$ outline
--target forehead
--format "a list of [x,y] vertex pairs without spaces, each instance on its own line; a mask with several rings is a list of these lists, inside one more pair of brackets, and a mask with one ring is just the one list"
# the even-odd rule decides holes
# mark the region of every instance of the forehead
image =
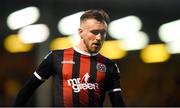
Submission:
[[89,29],[107,29],[107,24],[105,22],[101,22],[94,19],[88,19],[84,20],[81,24],[81,27]]

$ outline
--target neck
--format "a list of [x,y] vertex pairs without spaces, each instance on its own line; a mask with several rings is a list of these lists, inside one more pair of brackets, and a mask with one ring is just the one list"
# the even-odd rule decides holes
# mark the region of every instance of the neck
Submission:
[[81,39],[79,43],[76,47],[77,48],[85,53],[89,53],[87,49],[85,44],[84,43],[82,39]]
[[80,43],[78,45],[74,46],[74,49],[80,53],[85,55],[92,56],[99,54],[97,53],[89,53],[83,41],[84,40],[80,40]]

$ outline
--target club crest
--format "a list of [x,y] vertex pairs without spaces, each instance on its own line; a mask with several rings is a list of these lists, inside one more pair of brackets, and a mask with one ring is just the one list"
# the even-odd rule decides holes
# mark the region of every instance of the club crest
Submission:
[[106,72],[106,66],[105,65],[101,63],[97,63],[96,67],[97,69],[97,71],[102,72]]

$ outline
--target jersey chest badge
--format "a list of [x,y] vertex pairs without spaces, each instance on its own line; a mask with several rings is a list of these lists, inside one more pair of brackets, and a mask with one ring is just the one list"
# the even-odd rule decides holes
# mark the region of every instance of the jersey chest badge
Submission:
[[101,63],[97,63],[96,67],[97,69],[97,71],[102,72],[106,72],[106,65],[105,65]]

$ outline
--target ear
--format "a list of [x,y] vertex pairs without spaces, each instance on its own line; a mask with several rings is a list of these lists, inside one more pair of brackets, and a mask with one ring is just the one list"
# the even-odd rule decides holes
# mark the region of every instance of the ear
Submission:
[[80,27],[78,30],[79,35],[82,40],[83,36],[82,33],[83,35],[83,31]]

